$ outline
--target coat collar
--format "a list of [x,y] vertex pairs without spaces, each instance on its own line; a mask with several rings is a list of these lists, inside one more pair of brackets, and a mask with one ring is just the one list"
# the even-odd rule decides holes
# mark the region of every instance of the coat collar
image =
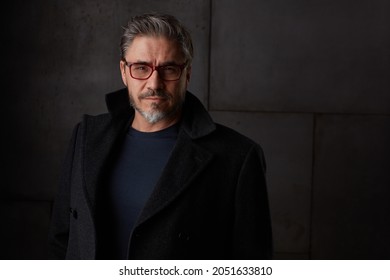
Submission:
[[[183,108],[182,129],[193,139],[197,139],[207,135],[214,131],[216,127],[210,116],[197,97],[196,97],[191,93],[187,91]],[[126,88],[110,93],[106,95],[106,102],[109,113],[115,118],[128,118],[134,116],[134,109],[129,104],[128,92]]]

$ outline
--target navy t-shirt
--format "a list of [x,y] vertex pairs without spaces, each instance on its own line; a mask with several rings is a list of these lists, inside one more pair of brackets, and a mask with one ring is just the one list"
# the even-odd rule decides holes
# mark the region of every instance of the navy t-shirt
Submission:
[[105,230],[110,231],[110,243],[105,246],[110,246],[108,258],[119,259],[126,259],[130,234],[145,204],[157,182],[166,164],[177,139],[178,129],[177,124],[166,129],[156,132],[147,133],[138,131],[132,128],[129,129],[125,140],[113,167],[108,184],[108,199],[110,227]]

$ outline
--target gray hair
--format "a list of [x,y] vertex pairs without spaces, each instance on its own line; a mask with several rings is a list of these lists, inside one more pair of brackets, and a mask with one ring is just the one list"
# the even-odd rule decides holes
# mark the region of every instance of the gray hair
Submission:
[[164,37],[170,40],[176,41],[180,46],[184,56],[188,65],[191,65],[193,57],[193,46],[191,37],[188,31],[175,17],[170,15],[153,13],[154,14],[146,14],[133,17],[128,23],[124,30],[121,40],[120,46],[121,52],[121,58],[124,59],[126,52],[136,37],[144,35],[149,36]]

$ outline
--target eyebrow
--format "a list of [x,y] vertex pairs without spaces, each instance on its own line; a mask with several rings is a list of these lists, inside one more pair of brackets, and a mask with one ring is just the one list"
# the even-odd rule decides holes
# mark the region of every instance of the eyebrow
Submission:
[[[176,62],[171,60],[172,61],[167,61],[160,64],[158,66],[176,65],[180,65],[180,64]],[[133,63],[145,64],[149,65],[153,65],[153,63],[146,61],[140,60],[138,60]]]
[[147,64],[151,64],[152,63],[145,61],[141,60],[137,60],[131,63]]

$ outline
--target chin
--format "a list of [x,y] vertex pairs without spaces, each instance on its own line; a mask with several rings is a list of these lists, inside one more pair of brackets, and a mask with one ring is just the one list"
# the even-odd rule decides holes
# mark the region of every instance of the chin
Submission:
[[150,112],[140,112],[142,116],[146,119],[147,122],[151,124],[155,124],[164,119],[168,116],[167,115],[165,112],[157,111],[154,111]]

